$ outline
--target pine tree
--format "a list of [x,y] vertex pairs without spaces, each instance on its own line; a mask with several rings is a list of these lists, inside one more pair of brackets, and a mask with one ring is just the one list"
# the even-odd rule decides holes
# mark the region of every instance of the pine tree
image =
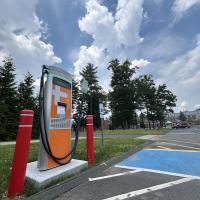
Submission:
[[13,63],[13,59],[11,57],[7,57],[3,60],[3,64],[4,65],[0,66],[0,128],[0,140],[8,140],[15,139],[16,134],[17,130],[18,121],[17,102],[17,88],[15,80],[15,67]]
[[33,127],[32,132],[32,138],[34,139],[38,139],[40,134],[40,115],[39,100],[39,93],[35,98],[33,109],[34,113]]
[[73,79],[72,82],[72,108],[74,112],[75,112],[75,111],[77,108],[79,100],[79,96],[80,92],[79,91],[78,82]]
[[25,76],[23,81],[21,81],[18,87],[18,101],[19,99],[18,106],[18,110],[29,109],[34,111],[33,129],[32,132],[32,138],[38,138],[39,136],[39,100],[39,96],[35,97],[34,92],[34,88],[35,88],[34,84],[35,80],[34,81],[33,76],[29,71]]
[[36,98],[34,96],[34,88],[35,88],[33,84],[34,82],[33,75],[28,72],[25,76],[24,80],[21,82],[20,83],[18,89],[18,93],[19,107],[18,105],[19,110],[26,109],[34,109],[35,105]]
[[85,118],[84,118],[86,114],[87,106],[84,100],[83,95],[85,94],[81,94],[81,92],[79,88],[79,83],[73,79],[72,82],[72,111],[74,115],[74,116],[78,121],[80,127],[84,126],[85,124]]
[[94,67],[94,65],[90,63],[88,63],[83,69],[80,73],[83,77],[88,83],[88,85],[89,89],[87,94],[86,94],[84,99],[85,99],[87,105],[88,105],[86,113],[89,114],[93,114],[94,118],[94,124],[96,127],[100,127],[100,120],[99,107],[99,103],[101,102],[105,102],[105,96],[101,86],[99,84],[97,77],[97,67]]

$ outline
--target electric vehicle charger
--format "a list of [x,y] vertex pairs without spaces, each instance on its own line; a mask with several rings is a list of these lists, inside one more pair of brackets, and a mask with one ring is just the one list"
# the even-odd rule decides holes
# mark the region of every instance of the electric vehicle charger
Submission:
[[[44,79],[46,74],[47,79],[48,79],[49,73],[51,73],[51,79],[50,83],[54,81],[57,84],[52,84],[55,90],[57,85],[60,85],[61,90],[62,88],[67,89],[71,89],[71,83],[69,82],[69,78],[68,79],[64,80],[66,74],[69,77],[68,73],[56,67],[43,66],[40,87],[39,101],[40,113],[40,135],[41,139],[40,150],[41,148],[41,144],[47,155],[57,164],[55,167],[58,165],[64,165],[70,162],[71,158],[71,155],[75,153],[78,142],[79,133],[77,123],[76,124],[73,120],[72,126],[75,133],[75,139],[74,144],[72,149],[64,155],[60,156],[55,155],[53,152],[51,145],[49,141],[49,134],[50,128],[48,131],[47,128],[49,125],[54,123],[54,129],[58,131],[59,130],[64,130],[68,128],[69,130],[69,124],[67,120],[66,122],[66,109],[70,110],[69,109],[70,106],[65,103],[63,103],[66,98],[65,99],[61,98],[61,97],[57,99],[58,101],[56,105],[57,111],[59,106],[61,107],[60,109],[62,113],[60,115],[63,117],[59,117],[59,115],[57,112],[57,117],[51,120],[49,124],[47,124],[46,119],[48,119],[47,112],[46,108],[50,98],[51,105],[53,100],[52,99],[56,100],[56,92],[54,92],[54,97],[53,95],[49,97],[49,94],[47,94],[47,89],[48,85],[47,84],[48,80],[45,81]],[[48,169],[53,167],[48,167],[48,163],[46,162],[47,163],[45,167],[44,166],[44,158],[41,158],[41,157],[40,153],[39,160],[38,168],[42,170]],[[65,94],[67,98],[71,98],[72,97]],[[64,101],[60,103],[60,99]],[[70,104],[71,100],[70,101],[69,99],[68,104]],[[59,143],[58,145],[57,143],[58,147],[59,149]],[[70,159],[66,159],[69,158],[70,156]],[[64,112],[63,110],[64,107]]]

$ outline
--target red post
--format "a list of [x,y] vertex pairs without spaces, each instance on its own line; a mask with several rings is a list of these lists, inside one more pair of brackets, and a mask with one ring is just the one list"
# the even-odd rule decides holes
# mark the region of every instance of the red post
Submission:
[[8,189],[8,194],[6,195],[10,198],[22,192],[23,192],[24,188],[25,177],[26,169],[28,158],[30,142],[32,129],[32,125],[34,113],[32,110],[23,110],[20,112],[20,116],[18,130],[15,148],[13,160]]
[[94,135],[93,120],[93,115],[87,115],[86,118],[86,124],[87,140],[87,159],[90,165],[91,165],[95,163],[94,154]]

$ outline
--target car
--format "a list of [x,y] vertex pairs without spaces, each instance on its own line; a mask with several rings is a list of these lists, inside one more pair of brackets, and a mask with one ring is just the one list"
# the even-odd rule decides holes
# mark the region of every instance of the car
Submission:
[[175,123],[172,125],[172,128],[176,129],[179,128],[189,128],[192,126],[187,122],[183,122],[185,121],[181,122]]

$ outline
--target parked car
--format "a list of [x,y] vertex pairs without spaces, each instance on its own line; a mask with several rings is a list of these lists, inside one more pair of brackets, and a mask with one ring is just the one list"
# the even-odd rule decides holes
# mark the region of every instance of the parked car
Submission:
[[172,128],[176,129],[179,128],[189,128],[192,126],[187,122],[177,122],[179,123],[174,123],[172,126]]

